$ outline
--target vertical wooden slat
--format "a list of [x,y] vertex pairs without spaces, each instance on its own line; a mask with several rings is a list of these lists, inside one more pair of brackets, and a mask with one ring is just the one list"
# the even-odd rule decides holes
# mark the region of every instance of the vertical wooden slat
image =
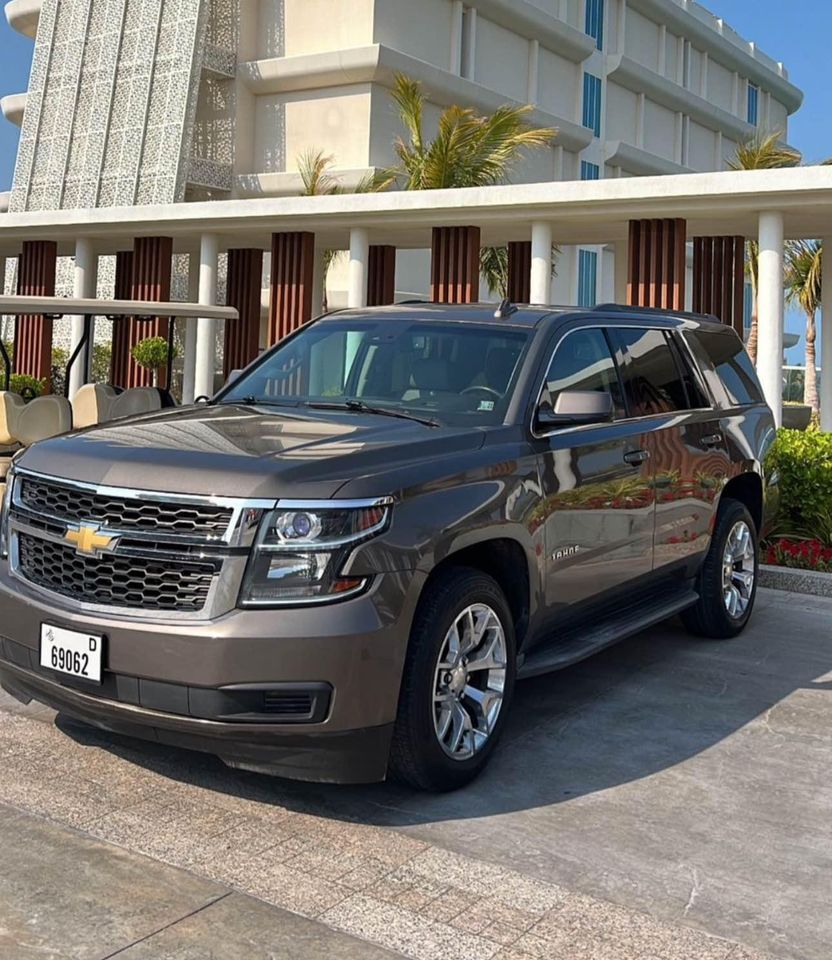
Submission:
[[465,303],[476,302],[479,298],[479,271],[480,231],[478,227],[445,227],[434,228],[432,237],[431,300],[441,303]]
[[368,306],[380,306],[392,304],[395,299],[396,247],[389,245],[371,245],[368,266]]
[[723,237],[713,237],[712,287],[712,305],[709,311],[717,317],[721,319],[723,315],[723,302],[722,298],[723,290],[723,277],[724,261],[723,252],[724,248]]
[[692,308],[694,312],[701,312],[702,294],[703,246],[703,238],[695,237],[693,243],[693,278],[692,301]]
[[269,318],[269,344],[276,343],[310,320],[312,312],[315,245],[315,234],[307,232],[273,233]]
[[257,357],[259,349],[263,253],[261,249],[244,248],[228,250],[227,304],[237,309],[239,314],[239,321],[225,321],[224,375],[227,379],[232,370],[244,368]]
[[[125,318],[113,322],[110,373],[110,382],[115,386],[125,387],[129,381],[130,357],[130,325],[132,321]],[[114,299],[132,299],[133,251],[119,251],[116,256]]]
[[674,254],[673,258],[674,270],[672,289],[673,293],[670,309],[677,311],[683,311],[685,307],[686,277],[686,245],[687,239],[685,219],[678,218],[674,220]]
[[722,321],[728,325],[732,325],[733,313],[734,269],[734,237],[724,237],[722,253],[722,290],[721,294],[722,310],[719,316]]
[[[135,239],[132,260],[132,274],[130,299],[152,301],[170,301],[172,268],[172,237],[141,237]],[[129,388],[153,385],[153,375],[151,371],[141,368],[132,358],[131,349],[143,339],[160,336],[167,339],[170,321],[166,318],[132,318],[128,320],[116,320],[127,328],[126,365],[123,370],[123,382],[116,385]],[[159,372],[159,382],[165,382],[167,372],[163,370]]]
[[628,258],[626,301],[628,305],[638,305],[638,288],[640,268],[640,221],[632,220],[629,225]]
[[651,257],[651,236],[650,221],[642,219],[640,228],[639,261],[639,278],[637,299],[638,305],[643,306],[649,305],[648,277]]
[[[45,380],[47,393],[51,391],[51,364],[53,319],[40,315],[18,317],[15,322],[15,345],[14,368],[16,372]],[[57,245],[54,241],[25,241],[22,246],[18,269],[17,291],[19,295],[40,296],[55,296]]]
[[529,303],[531,296],[531,241],[526,241],[508,243],[508,298],[514,303]]

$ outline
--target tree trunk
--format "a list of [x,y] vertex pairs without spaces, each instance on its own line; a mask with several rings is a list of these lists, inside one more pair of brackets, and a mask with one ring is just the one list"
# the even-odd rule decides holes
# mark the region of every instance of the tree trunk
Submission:
[[758,320],[756,306],[751,315],[751,321],[748,339],[746,345],[748,353],[753,363],[756,365],[757,357],[758,331]]
[[816,358],[816,326],[814,314],[807,314],[806,339],[805,353],[806,357],[806,365],[804,383],[804,404],[811,406],[813,412],[817,413],[819,406],[817,387]]

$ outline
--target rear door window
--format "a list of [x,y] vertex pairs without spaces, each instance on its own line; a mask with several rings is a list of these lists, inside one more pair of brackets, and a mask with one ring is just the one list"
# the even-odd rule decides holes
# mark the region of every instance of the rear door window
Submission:
[[617,352],[631,416],[640,417],[674,412],[691,408],[682,374],[665,331],[657,329],[641,328],[610,328],[610,335]]
[[731,330],[721,331],[700,329],[686,332],[685,337],[709,384],[716,382],[712,388],[716,396],[722,399],[722,406],[746,406],[764,402],[762,390],[751,360],[739,338]]

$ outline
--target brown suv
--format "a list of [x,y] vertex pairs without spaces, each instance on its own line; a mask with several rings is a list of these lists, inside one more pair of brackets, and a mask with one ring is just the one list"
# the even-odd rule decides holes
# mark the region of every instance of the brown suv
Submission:
[[750,361],[734,331],[705,318],[612,307],[589,310],[514,308],[417,305],[338,313],[312,323],[268,352],[207,404],[125,419],[33,445],[15,460],[2,520],[0,683],[25,703],[33,698],[99,727],[218,754],[228,764],[296,778],[348,782],[381,780],[390,771],[420,788],[449,789],[471,780],[488,760],[506,723],[516,679],[565,667],[649,625],[679,613],[694,633],[716,638],[734,637],[748,622],[755,598],[758,534],[777,499],[762,466],[775,429]]

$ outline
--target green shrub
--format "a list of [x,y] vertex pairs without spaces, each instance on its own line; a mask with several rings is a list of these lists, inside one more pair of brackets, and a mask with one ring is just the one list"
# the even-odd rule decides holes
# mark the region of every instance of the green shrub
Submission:
[[42,395],[46,386],[45,381],[26,374],[20,374],[16,373],[11,375],[10,382],[10,388],[11,392],[24,395],[28,398],[37,397]]
[[96,383],[108,383],[110,379],[112,352],[110,343],[99,343],[94,345],[92,363],[92,380]]
[[820,522],[832,512],[832,434],[812,430],[808,431],[781,430],[768,456],[767,467],[769,472],[776,471],[779,476],[781,512],[782,524],[797,533],[823,524]]

